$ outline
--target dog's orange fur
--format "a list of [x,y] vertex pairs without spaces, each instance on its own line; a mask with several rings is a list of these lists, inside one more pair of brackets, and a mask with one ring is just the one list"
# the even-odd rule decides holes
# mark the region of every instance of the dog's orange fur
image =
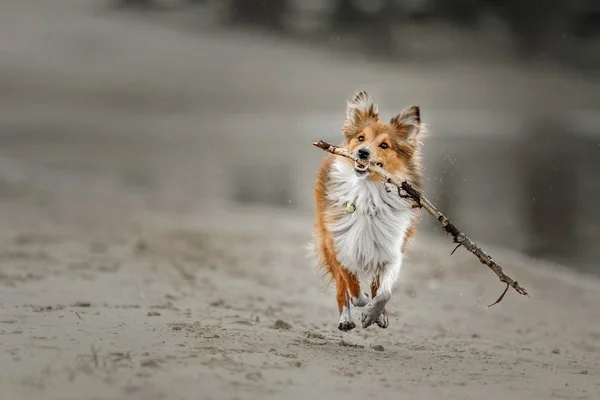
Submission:
[[[421,168],[418,139],[412,130],[416,128],[405,123],[407,117],[417,120],[420,128],[420,109],[415,106],[394,118],[388,123],[382,123],[375,108],[371,106],[364,110],[355,110],[354,118],[348,119],[343,127],[344,141],[341,146],[354,154],[359,147],[368,145],[371,150],[371,162],[376,163],[391,173],[404,178],[416,188],[421,189]],[[336,156],[328,155],[322,163],[314,190],[316,206],[315,239],[315,250],[319,256],[321,265],[336,284],[337,301],[340,312],[346,303],[348,293],[353,297],[359,297],[361,288],[358,277],[338,261],[333,240],[326,226],[335,220],[335,213],[329,212],[334,205],[327,197],[328,189],[330,182],[328,173]],[[415,217],[407,231],[400,251],[405,252],[409,239],[415,235],[417,227],[417,218]],[[375,296],[379,287],[379,275],[370,284],[372,297]],[[369,173],[366,179],[381,180],[378,175]],[[354,164],[352,160],[344,158],[345,162]],[[387,148],[382,148],[381,143],[387,143]],[[388,314],[384,308],[383,314]]]
[[354,297],[360,296],[360,283],[356,275],[349,272],[345,267],[340,264],[335,255],[335,251],[332,239],[328,234],[326,226],[329,219],[324,212],[327,207],[327,202],[325,194],[327,190],[325,183],[327,179],[327,171],[334,156],[332,155],[326,158],[322,165],[320,170],[316,187],[315,194],[317,205],[317,215],[316,226],[320,240],[320,246],[317,250],[320,254],[321,261],[320,263],[326,270],[326,271],[336,283],[338,308],[340,313],[345,303],[347,293]]

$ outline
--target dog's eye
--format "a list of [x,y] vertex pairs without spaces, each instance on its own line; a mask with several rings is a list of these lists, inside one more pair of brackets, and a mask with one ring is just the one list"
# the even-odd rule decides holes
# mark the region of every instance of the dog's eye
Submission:
[[386,142],[382,142],[384,143],[381,143],[379,147],[383,149],[387,149],[389,146]]
[[378,165],[376,166],[383,167],[383,164],[379,162],[375,164]]
[[365,137],[361,135],[361,136],[358,137],[358,140],[361,142],[365,140]]

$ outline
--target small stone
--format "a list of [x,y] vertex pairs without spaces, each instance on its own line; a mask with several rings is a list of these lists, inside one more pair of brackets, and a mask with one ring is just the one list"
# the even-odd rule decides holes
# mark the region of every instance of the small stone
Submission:
[[343,347],[355,348],[360,349],[364,349],[364,346],[350,343],[343,340],[342,340],[338,342],[338,346],[339,345]]
[[588,370],[581,370],[583,371],[579,372],[579,374],[586,375],[588,375]]
[[383,352],[384,351],[384,347],[381,345],[376,345],[372,346],[372,348],[375,352],[376,351]]
[[550,352],[553,354],[560,354],[560,350],[561,349],[555,348]]
[[149,311],[147,314],[148,317],[159,316],[162,314],[156,311]]
[[159,363],[156,360],[152,359],[146,359],[140,361],[140,366],[143,367],[155,368],[159,367]]
[[259,372],[251,372],[246,375],[246,378],[253,381],[257,381],[261,379],[262,379],[262,374]]
[[272,329],[285,330],[290,330],[293,328],[292,325],[287,322],[280,319],[278,319],[271,327]]

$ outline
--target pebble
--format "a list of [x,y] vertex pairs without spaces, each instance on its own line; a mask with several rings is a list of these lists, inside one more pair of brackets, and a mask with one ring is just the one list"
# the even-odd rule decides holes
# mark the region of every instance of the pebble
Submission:
[[278,319],[271,327],[272,329],[285,330],[290,330],[292,329],[292,325],[287,322],[280,319]]

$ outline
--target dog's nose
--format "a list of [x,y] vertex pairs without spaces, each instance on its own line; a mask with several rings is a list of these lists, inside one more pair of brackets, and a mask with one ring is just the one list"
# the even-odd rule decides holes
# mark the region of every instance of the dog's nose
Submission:
[[370,152],[369,149],[365,148],[360,148],[358,151],[358,157],[363,160],[368,160],[370,156]]

